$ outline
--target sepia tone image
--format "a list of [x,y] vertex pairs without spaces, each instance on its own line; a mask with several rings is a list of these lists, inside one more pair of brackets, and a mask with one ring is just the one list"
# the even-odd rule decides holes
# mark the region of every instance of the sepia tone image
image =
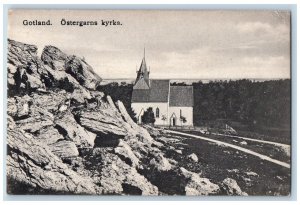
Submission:
[[237,196],[289,196],[291,192],[291,111],[290,12],[283,10],[91,10],[16,10],[9,10],[8,21],[7,58],[7,154],[6,159],[7,193],[13,195],[155,195],[162,196],[171,195],[216,196],[220,195]]

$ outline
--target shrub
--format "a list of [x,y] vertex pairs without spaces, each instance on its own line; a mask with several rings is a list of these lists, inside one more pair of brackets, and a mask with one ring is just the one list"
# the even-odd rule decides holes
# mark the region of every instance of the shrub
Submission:
[[155,118],[154,113],[152,108],[151,107],[147,109],[144,113],[141,118],[142,119],[142,123],[147,124],[154,124],[155,120]]

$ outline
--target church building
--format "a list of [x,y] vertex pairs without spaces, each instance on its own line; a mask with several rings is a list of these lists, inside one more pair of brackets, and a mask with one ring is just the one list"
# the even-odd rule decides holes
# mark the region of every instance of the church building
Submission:
[[150,79],[150,71],[147,67],[145,57],[145,53],[139,69],[137,72],[137,77],[134,83],[131,102],[131,106],[135,113],[139,124],[142,123],[142,117],[144,113],[148,108],[152,108],[155,117],[155,121],[154,125],[161,126],[193,126],[193,86],[175,86],[170,85],[170,80],[166,80]]

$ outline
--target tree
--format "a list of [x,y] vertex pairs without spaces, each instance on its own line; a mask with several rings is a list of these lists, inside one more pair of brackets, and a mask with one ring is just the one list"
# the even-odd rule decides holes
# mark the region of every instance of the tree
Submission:
[[150,106],[144,113],[141,118],[142,122],[142,123],[147,124],[154,124],[155,120],[155,118],[153,110]]

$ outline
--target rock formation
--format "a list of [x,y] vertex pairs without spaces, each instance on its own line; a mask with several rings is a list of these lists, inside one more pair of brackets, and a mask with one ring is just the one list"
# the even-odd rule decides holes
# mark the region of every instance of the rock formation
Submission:
[[[166,191],[160,187],[157,177],[165,173],[176,173],[181,180],[181,186],[184,194],[201,195],[215,194],[218,189],[218,186],[183,168],[176,167],[176,161],[169,160],[160,149],[164,145],[154,140],[146,129],[137,125],[129,116],[122,102],[113,102],[111,98],[97,89],[101,79],[83,59],[65,54],[57,48],[52,46],[45,46],[41,58],[37,56],[37,47],[8,39],[8,87],[7,112],[8,116],[7,135],[7,190],[9,194],[113,194],[122,195],[126,194],[137,195],[180,194]],[[155,128],[150,128],[152,133],[159,133]]]

